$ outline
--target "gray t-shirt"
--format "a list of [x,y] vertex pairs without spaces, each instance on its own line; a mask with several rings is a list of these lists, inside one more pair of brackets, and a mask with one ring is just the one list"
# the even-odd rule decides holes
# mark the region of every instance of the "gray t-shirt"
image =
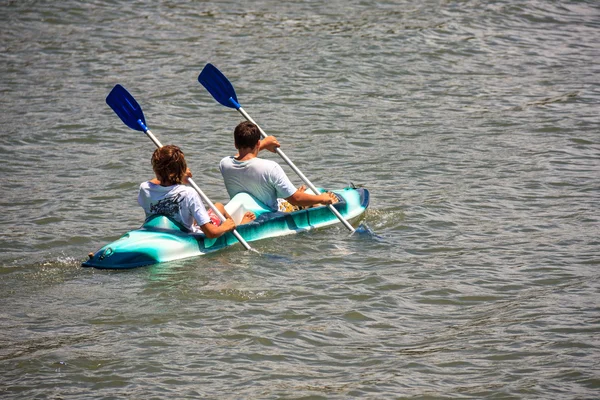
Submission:
[[297,190],[285,173],[279,164],[273,161],[259,158],[253,158],[247,161],[240,162],[233,156],[229,156],[222,159],[220,163],[220,169],[228,193],[231,198],[238,193],[243,192],[250,194],[263,203],[273,211],[278,211],[277,198],[286,198],[294,194]]

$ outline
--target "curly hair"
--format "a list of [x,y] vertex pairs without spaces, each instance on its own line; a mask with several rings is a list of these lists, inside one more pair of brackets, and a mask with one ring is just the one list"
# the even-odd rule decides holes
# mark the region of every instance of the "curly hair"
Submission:
[[152,157],[152,166],[157,178],[160,180],[162,185],[169,186],[176,184],[182,184],[184,178],[187,170],[187,164],[183,153],[177,146],[171,145],[167,145],[155,150]]

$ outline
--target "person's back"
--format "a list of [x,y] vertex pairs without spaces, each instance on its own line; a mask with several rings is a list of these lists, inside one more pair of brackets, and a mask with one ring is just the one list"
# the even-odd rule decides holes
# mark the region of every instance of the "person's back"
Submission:
[[146,218],[155,215],[161,215],[169,217],[182,225],[190,232],[201,232],[200,226],[211,221],[197,194],[193,189],[181,184],[163,186],[152,181],[141,182],[138,197],[138,202],[145,212]]
[[265,148],[273,152],[280,145],[275,138],[269,137],[262,142],[260,140],[260,131],[256,125],[247,121],[239,124],[234,131],[234,137],[235,147],[239,152],[237,156],[229,156],[221,160],[220,169],[227,190],[230,198],[241,192],[250,194],[263,203],[273,211],[278,211],[278,198],[284,199],[294,206],[309,206],[317,204],[330,204],[336,201],[335,195],[328,193],[316,195],[304,193],[305,188],[296,189],[279,164],[273,161],[258,158],[259,151]]
[[187,166],[183,152],[177,146],[167,145],[155,150],[152,157],[152,166],[157,178],[141,183],[138,195],[138,202],[145,212],[146,218],[155,215],[162,215],[172,218],[193,233],[202,232],[209,238],[214,238],[234,229],[236,225],[220,203],[215,205],[227,219],[222,224],[218,217],[212,212],[208,212],[195,190],[183,184],[191,174]]
[[239,161],[235,157],[231,156],[223,159],[220,164],[220,168],[228,194],[231,198],[241,192],[249,193],[274,212],[278,209],[278,198],[287,198],[296,192],[296,188],[290,181],[282,170],[280,165],[273,161],[255,157],[245,161]]

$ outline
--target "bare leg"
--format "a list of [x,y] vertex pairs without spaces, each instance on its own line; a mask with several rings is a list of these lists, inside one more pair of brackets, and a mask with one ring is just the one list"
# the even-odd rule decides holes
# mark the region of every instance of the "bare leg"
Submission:
[[231,218],[231,217],[227,212],[225,209],[223,204],[221,203],[214,203],[215,206],[225,218]]

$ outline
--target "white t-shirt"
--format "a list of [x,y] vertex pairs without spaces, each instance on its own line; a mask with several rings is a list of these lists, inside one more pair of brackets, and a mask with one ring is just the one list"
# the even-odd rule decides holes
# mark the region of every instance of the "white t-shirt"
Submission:
[[[165,187],[148,181],[141,183],[138,196],[138,202],[145,212],[147,218],[156,214],[168,216],[172,218],[183,225],[192,232],[201,232],[200,226],[205,224],[211,221],[205,207],[196,191],[189,187],[184,185],[174,185]],[[195,219],[197,225],[193,224]]]
[[239,162],[233,155],[222,159],[220,163],[220,170],[223,177],[226,188],[230,198],[241,192],[245,192],[250,194],[262,202],[273,211],[278,211],[277,198],[286,198],[294,194],[297,190],[285,173],[279,164],[273,161],[259,158],[253,158],[247,161]]

